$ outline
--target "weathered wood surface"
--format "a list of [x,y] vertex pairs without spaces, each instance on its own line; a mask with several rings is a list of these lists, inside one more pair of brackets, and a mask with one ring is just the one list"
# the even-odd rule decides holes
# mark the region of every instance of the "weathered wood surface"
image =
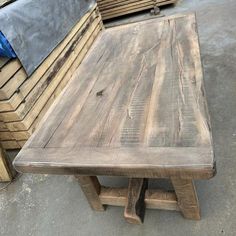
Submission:
[[215,172],[211,138],[210,125],[206,103],[195,16],[194,14],[188,14],[164,18],[160,20],[155,19],[112,28],[107,30],[96,40],[89,53],[76,72],[74,77],[46,115],[38,130],[33,135],[16,159],[15,164],[18,170],[26,172],[69,174],[102,175],[120,175],[134,177],[170,177],[175,176],[183,178],[211,178]]
[[[145,195],[145,199],[144,199],[146,207],[146,208],[155,209],[161,209],[178,211],[180,210],[178,205],[176,196],[174,192],[167,192],[162,190],[156,189],[147,189]],[[128,189],[126,188],[119,188],[101,187],[99,197],[102,203],[102,204],[106,205],[125,206],[127,202]]]
[[[22,67],[18,68],[14,68],[15,61],[19,64],[17,60],[5,60],[4,58],[0,58],[0,73],[4,81],[7,81],[0,89],[0,140],[5,149],[16,149],[21,148],[34,131],[40,121],[56,98],[64,88],[73,75],[74,72],[81,62],[103,27],[100,15],[96,6],[95,6],[78,22],[68,35],[55,49],[33,74],[28,79]],[[12,76],[10,75],[10,71],[15,74]],[[9,97],[6,101],[1,99]]]
[[111,0],[100,0],[96,2],[98,2],[98,6],[101,13],[102,17],[104,20],[113,18],[118,16],[125,15],[131,13],[140,11],[153,8],[155,6],[161,6],[171,4],[176,2],[176,0],[138,0],[140,1],[134,0],[121,0],[117,1]]
[[[6,122],[14,122],[19,121],[24,119],[32,109],[37,100],[44,98],[47,102],[47,97],[45,94],[51,95],[50,89],[55,88],[63,78],[63,73],[60,73],[61,65],[63,65],[64,71],[67,71],[72,63],[74,58],[76,57],[75,51],[79,53],[88,40],[89,37],[100,22],[102,20],[98,16],[94,14],[94,16],[91,16],[90,21],[86,22],[79,30],[74,36],[72,40],[67,44],[63,51],[53,63],[50,69],[43,75],[30,93],[25,97],[23,102],[18,106],[16,110],[0,113],[0,119]],[[41,107],[45,103],[40,102]],[[18,78],[20,77],[16,74]],[[39,111],[41,109],[36,109]],[[70,55],[73,54],[73,57]],[[31,80],[31,78],[28,79]]]
[[143,220],[144,220],[145,208],[146,208],[145,203],[145,192],[148,186],[148,179],[138,178],[131,178],[129,181],[127,200],[125,207],[124,216],[127,221],[127,222],[137,224],[142,224]]
[[76,176],[76,177],[79,182],[81,188],[87,198],[88,201],[92,209],[98,211],[104,211],[104,206],[103,206],[99,197],[101,187],[97,177],[93,176]]
[[7,182],[11,181],[14,176],[15,176],[16,172],[12,166],[11,162],[7,158],[7,156],[4,150],[0,144],[0,182]]
[[[28,123],[25,119],[20,122],[17,124],[21,123],[20,127],[25,127],[25,130],[19,131],[9,131],[7,127],[10,124],[6,123],[5,122],[5,127],[2,127],[3,131],[1,132],[0,133],[0,140],[17,140],[19,141],[26,140],[29,138],[36,128],[39,122],[45,114],[53,102],[60,93],[65,87],[68,82],[73,75],[73,73],[75,70],[79,65],[83,59],[93,42],[98,35],[101,30],[101,26],[97,25],[96,29],[93,32],[76,58],[65,75],[62,79],[59,84],[53,92],[53,93],[47,101],[46,99],[46,103],[41,110],[37,109],[39,110],[34,109],[35,112],[34,116],[29,116],[29,118]],[[19,125],[17,126],[14,124],[17,122],[13,122],[16,130],[20,130]],[[14,148],[14,146],[11,147]],[[32,124],[30,123],[33,122]]]
[[[90,17],[95,15],[96,6],[90,9],[73,28],[65,38],[50,54],[34,72],[28,79],[27,75],[18,59],[8,60],[7,63],[2,58],[0,61],[0,75],[1,79],[0,84],[0,100],[5,100],[10,99],[10,101],[5,101],[1,101],[0,105],[1,111],[14,110],[24,99],[41,78],[43,76],[47,78],[50,83],[49,75],[55,73],[55,67],[54,69],[56,63],[53,64],[61,53],[62,53],[67,44],[71,41],[80,28],[84,25],[85,22],[90,20]],[[15,76],[16,72],[20,73],[21,77]],[[12,104],[13,108],[8,107]],[[14,94],[13,96],[13,92],[17,92]]]
[[174,178],[172,178],[172,183],[174,187],[176,195],[177,195],[178,203],[180,209],[184,217],[188,219],[199,220],[200,218],[200,211],[199,206],[198,199],[193,181],[194,180],[186,180]]
[[[45,88],[54,78],[58,69],[63,62],[66,58],[66,55],[69,55],[70,49],[75,45],[76,41],[82,37],[86,30],[93,21],[99,15],[94,11],[88,13],[75,25],[71,31],[67,36],[52,52],[43,62],[33,74],[28,78],[22,67],[12,78],[11,76],[8,81],[0,90],[0,105],[0,109],[5,112],[15,110],[20,104],[33,99],[28,97],[36,97],[34,90],[39,91],[36,93],[40,94]],[[22,79],[23,83],[19,85],[18,81],[21,81]],[[21,77],[17,76],[20,72]]]

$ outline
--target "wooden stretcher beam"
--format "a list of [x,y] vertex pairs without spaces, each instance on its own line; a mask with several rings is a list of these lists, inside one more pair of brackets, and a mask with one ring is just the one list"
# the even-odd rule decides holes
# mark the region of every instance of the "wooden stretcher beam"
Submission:
[[[176,194],[173,192],[168,192],[163,190],[157,189],[147,189],[145,195],[145,199],[144,199],[146,207],[146,208],[151,209],[162,209],[169,210],[180,211],[177,201]],[[117,188],[105,187],[101,187],[99,197],[103,205],[124,206],[125,206],[127,199],[128,189],[126,188]]]

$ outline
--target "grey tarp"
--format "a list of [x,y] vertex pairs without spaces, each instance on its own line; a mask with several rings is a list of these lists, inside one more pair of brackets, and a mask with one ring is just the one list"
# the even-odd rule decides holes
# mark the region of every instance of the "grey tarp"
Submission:
[[95,5],[95,0],[19,0],[1,9],[0,10],[0,29],[11,45],[29,76],[32,73],[50,53],[65,37],[72,28],[87,11]]

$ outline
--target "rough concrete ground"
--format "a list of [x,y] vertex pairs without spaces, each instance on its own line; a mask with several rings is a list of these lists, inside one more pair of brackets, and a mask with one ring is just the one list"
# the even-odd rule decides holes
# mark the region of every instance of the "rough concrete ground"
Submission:
[[[197,181],[197,188],[202,211],[202,221],[192,221],[184,219],[178,212],[173,212],[154,210],[147,210],[144,224],[140,226],[127,224],[123,217],[123,208],[117,207],[110,207],[103,213],[92,212],[89,207],[74,177],[62,176],[33,175],[25,174],[5,190],[0,192],[0,235],[44,235],[137,235],[156,235],[163,236],[201,235],[205,236],[226,235],[236,235],[236,157],[236,124],[235,120],[236,112],[236,0],[180,0],[174,8],[170,7],[162,10],[163,14],[169,15],[174,13],[196,11],[199,29],[202,57],[205,75],[206,95],[208,100],[213,130],[213,136],[218,173],[214,179],[207,181]],[[127,22],[134,19],[141,19],[149,17],[149,14],[137,14],[139,15],[119,20],[119,22]],[[113,185],[114,181],[118,185],[126,183],[123,179],[104,178],[104,182]]]

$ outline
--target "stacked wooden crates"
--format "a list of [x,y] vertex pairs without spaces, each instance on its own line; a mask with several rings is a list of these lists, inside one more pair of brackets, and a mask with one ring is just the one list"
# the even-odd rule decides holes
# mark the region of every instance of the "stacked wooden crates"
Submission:
[[0,57],[0,142],[5,149],[14,149],[21,148],[33,132],[44,115],[50,106],[66,85],[74,72],[81,62],[97,36],[103,27],[100,14],[95,5],[90,11],[86,13],[65,38],[42,63],[34,72],[31,76],[27,76],[25,71],[18,59],[8,60]]
[[128,14],[153,8],[156,7],[162,6],[175,3],[178,0],[97,0],[98,6],[103,20],[105,20],[109,19]]

